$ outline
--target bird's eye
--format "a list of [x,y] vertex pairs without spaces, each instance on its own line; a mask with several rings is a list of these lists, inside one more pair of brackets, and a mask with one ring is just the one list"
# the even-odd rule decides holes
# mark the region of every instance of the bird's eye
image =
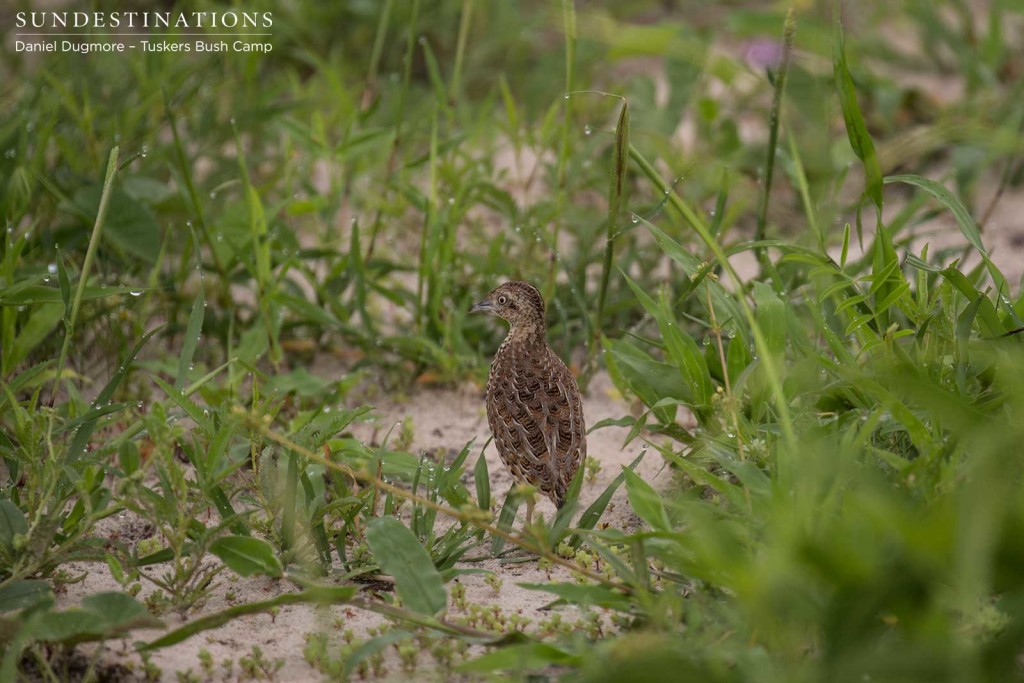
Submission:
[[499,304],[502,305],[506,304],[508,300],[506,296],[502,295],[503,296],[499,296],[498,301]]

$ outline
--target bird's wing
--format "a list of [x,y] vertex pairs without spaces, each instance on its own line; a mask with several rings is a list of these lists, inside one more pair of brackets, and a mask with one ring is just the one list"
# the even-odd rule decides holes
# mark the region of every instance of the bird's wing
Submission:
[[506,373],[493,389],[493,398],[500,413],[509,417],[505,424],[492,425],[497,439],[526,459],[532,470],[547,470],[553,482],[559,480],[559,472],[573,471],[585,455],[584,425],[581,400],[574,379],[569,371],[553,351],[547,348],[547,353],[529,363],[520,363],[516,373]]

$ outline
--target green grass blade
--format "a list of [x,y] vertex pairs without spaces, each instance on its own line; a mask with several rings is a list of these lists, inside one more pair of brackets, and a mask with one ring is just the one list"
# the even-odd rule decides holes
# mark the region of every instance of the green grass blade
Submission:
[[[56,395],[65,366],[72,336],[82,300],[98,247],[116,172],[119,149],[116,145],[111,151],[108,160],[101,197],[89,243],[71,308],[70,314],[65,322],[65,334],[58,362],[53,388],[53,396]],[[61,290],[65,293],[65,288],[62,283]]]
[[176,377],[174,384],[175,389],[180,390],[185,386],[189,372],[193,367],[193,359],[201,337],[206,308],[205,291],[200,277],[199,288],[191,309],[188,323],[182,341],[182,349],[179,355]]
[[617,232],[618,217],[623,203],[626,184],[625,180],[629,155],[629,114],[628,101],[624,100],[616,126],[608,195],[609,201],[606,230],[605,248],[594,330],[591,339],[591,349],[596,349],[596,342],[603,330],[603,321],[607,291],[614,258],[614,243]]
[[[500,530],[511,531],[518,510],[522,502],[520,497],[515,495],[514,488],[508,491],[500,511],[497,525]],[[491,552],[492,556],[496,556],[501,553],[504,548],[505,538],[496,535],[492,537]]]
[[[634,471],[647,453],[645,448],[630,464],[621,471],[602,493],[582,514],[576,528],[580,530],[592,530],[595,526],[611,501],[614,494],[625,480],[627,470]],[[584,539],[579,533],[574,533],[570,541],[572,548],[578,548]]]
[[[782,104],[796,29],[794,9],[790,8],[787,13],[784,25],[782,60],[775,78],[773,100],[769,121],[769,138],[766,152],[765,173],[755,239],[762,240],[766,238],[768,208],[771,194],[777,150]],[[756,253],[762,266],[762,272],[772,272],[773,268],[768,260],[766,250],[758,249]]]
[[875,205],[880,220],[883,202],[882,187],[882,174],[876,151],[857,101],[855,85],[848,66],[845,45],[845,37],[841,21],[838,3],[836,3],[833,45],[833,71],[836,88],[850,144],[863,166],[866,180],[866,193]]
[[[109,403],[114,392],[127,375],[136,356],[154,334],[163,328],[158,326],[143,336],[129,352],[123,360],[117,370],[100,392],[91,405],[95,408]],[[94,418],[85,422],[79,427],[68,449],[69,456],[73,458],[83,452],[96,426],[99,415]]]
[[489,510],[491,503],[491,495],[489,474],[486,459],[482,449],[481,453],[474,468],[474,479],[476,490],[478,506],[482,509]]
[[1005,277],[998,267],[992,262],[988,251],[982,242],[980,229],[966,208],[960,200],[941,184],[918,175],[910,174],[900,174],[884,177],[884,184],[904,183],[921,189],[934,197],[952,213],[959,229],[966,239],[978,252],[982,258],[999,292],[1005,293],[1009,291],[1007,282]]

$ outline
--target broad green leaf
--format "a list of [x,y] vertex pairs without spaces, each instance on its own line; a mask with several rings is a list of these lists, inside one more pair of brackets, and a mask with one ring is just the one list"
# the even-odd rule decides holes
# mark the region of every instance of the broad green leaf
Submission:
[[262,574],[274,577],[280,577],[283,573],[283,568],[271,545],[261,539],[245,536],[229,536],[219,538],[210,545],[210,552],[219,558],[233,571],[241,576],[246,577],[256,574]]
[[0,500],[0,543],[8,553],[14,552],[14,539],[17,534],[27,534],[28,530],[28,525],[24,515],[20,509],[15,504],[8,500]]
[[100,615],[109,627],[133,623],[137,620],[150,620],[152,616],[145,606],[134,598],[126,594],[117,592],[105,592],[86,596],[82,601],[81,605],[82,609],[96,615]]
[[670,308],[667,295],[663,290],[658,306],[660,312],[658,323],[670,358],[691,388],[694,395],[696,407],[709,406],[714,390],[706,360],[699,347],[692,337],[681,329]]
[[[613,377],[617,376],[625,385],[622,389],[627,389],[636,395],[648,406],[652,406],[663,398],[670,397],[691,405],[694,403],[694,396],[690,387],[681,380],[680,373],[671,364],[656,360],[627,339],[605,340],[605,360]],[[664,414],[672,414],[666,410]]]
[[1007,332],[999,319],[996,309],[989,299],[983,296],[964,274],[952,266],[939,272],[969,301],[976,301],[980,295],[983,299],[979,302],[978,317],[981,330],[986,336],[995,337]]
[[15,368],[40,344],[48,338],[62,319],[65,313],[61,304],[44,304],[32,311],[24,325],[17,332],[9,357],[4,359],[8,367]]
[[628,499],[634,512],[656,531],[671,531],[671,525],[661,497],[653,488],[638,475],[628,468],[624,468],[623,473],[625,477]]
[[294,393],[299,396],[306,397],[323,396],[337,381],[321,376],[312,374],[304,367],[300,366],[290,372],[271,376],[266,384],[268,388],[279,392],[284,395]]
[[54,596],[48,582],[44,580],[15,580],[0,588],[0,612],[5,612],[30,608],[47,602],[52,603]]
[[733,384],[733,389],[736,390],[736,382],[746,368],[750,365],[752,358],[746,343],[738,336],[728,340],[726,351],[726,367],[730,380]]
[[521,587],[531,590],[548,592],[558,596],[562,601],[583,606],[593,606],[614,609],[621,611],[629,611],[633,606],[633,600],[626,595],[607,586],[592,584],[556,583],[519,583]]
[[[139,258],[151,264],[155,263],[159,255],[162,239],[161,232],[155,214],[147,205],[133,198],[120,188],[115,187],[110,193],[109,202],[103,227],[103,239],[127,254]],[[94,184],[76,191],[72,201],[74,212],[80,216],[94,217],[97,213],[103,189],[102,185]]]
[[71,645],[116,637],[137,628],[151,628],[163,626],[162,622],[153,617],[143,605],[129,595],[115,592],[108,592],[91,595],[83,599],[81,608],[42,613],[31,624],[31,635],[35,640]]
[[764,335],[767,350],[777,353],[784,353],[786,340],[787,316],[786,306],[770,286],[761,282],[754,282],[753,287],[753,295],[756,306],[755,318]]
[[373,519],[367,524],[366,538],[375,559],[384,571],[394,577],[397,591],[406,607],[421,614],[435,615],[446,607],[447,597],[442,578],[426,550],[413,533],[396,518],[388,516]]
[[527,643],[510,645],[498,648],[489,653],[461,665],[458,669],[464,672],[484,672],[504,670],[513,671],[523,671],[546,668],[557,665],[577,666],[583,661],[580,655],[573,654],[554,645],[542,642],[529,642]]

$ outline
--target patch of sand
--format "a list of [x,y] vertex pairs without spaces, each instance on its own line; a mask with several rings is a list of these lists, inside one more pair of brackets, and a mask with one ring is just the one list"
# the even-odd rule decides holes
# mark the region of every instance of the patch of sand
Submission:
[[[329,607],[284,606],[276,613],[244,616],[152,654],[152,662],[162,670],[164,680],[176,680],[177,673],[191,670],[201,677],[199,651],[208,650],[217,666],[216,678],[222,679],[220,663],[232,658],[236,677],[239,672],[238,660],[258,645],[267,659],[284,661],[276,679],[291,681],[320,680],[323,676],[304,661],[305,634],[327,632],[335,643],[343,630],[351,629],[358,640],[365,638],[368,631],[389,621],[378,614],[344,605]],[[413,421],[412,453],[442,450],[458,452],[466,443],[475,440],[469,470],[489,435],[481,386],[467,385],[453,389],[420,389],[401,402],[380,402],[373,421],[354,425],[354,435],[369,442],[378,441],[397,421]],[[466,605],[497,606],[506,614],[516,613],[536,625],[549,618],[550,594],[523,588],[518,584],[574,580],[569,570],[559,567],[542,569],[536,560],[508,563],[493,559],[459,566],[493,572],[501,582],[498,590],[486,581],[484,573],[464,574],[457,579],[465,589]],[[581,510],[590,504],[641,450],[640,440],[622,448],[628,429],[608,426],[588,435],[588,453],[602,464],[595,481],[585,483],[581,496]],[[261,577],[237,580],[227,571],[215,578],[216,585],[202,606],[186,615],[189,621],[236,605],[265,600],[296,589],[288,582]],[[85,576],[58,596],[58,608],[76,606],[83,597],[101,591],[121,591],[103,563],[75,563],[65,566],[70,574]],[[629,414],[629,406],[621,400],[606,373],[592,379],[583,404],[588,425]],[[109,642],[103,660],[132,667],[141,674],[141,663],[131,643],[136,640],[152,641],[163,633],[159,630],[135,631],[128,640]],[[133,541],[153,533],[127,512],[104,521],[102,535]],[[627,531],[636,528],[639,521],[628,507],[624,487],[617,492],[601,522]],[[500,501],[513,482],[491,445],[486,452],[493,497]],[[669,476],[656,452],[649,452],[637,469],[641,477],[657,486],[667,483]],[[391,647],[385,662],[389,678],[399,680],[407,675]],[[430,655],[423,655],[415,676],[440,676]],[[550,518],[555,508],[545,497],[538,502],[537,513]],[[168,630],[186,622],[177,614],[162,616]],[[449,601],[449,617],[459,617],[465,613]],[[572,621],[580,616],[575,608],[566,608],[565,619]],[[142,597],[155,589],[144,582]]]

